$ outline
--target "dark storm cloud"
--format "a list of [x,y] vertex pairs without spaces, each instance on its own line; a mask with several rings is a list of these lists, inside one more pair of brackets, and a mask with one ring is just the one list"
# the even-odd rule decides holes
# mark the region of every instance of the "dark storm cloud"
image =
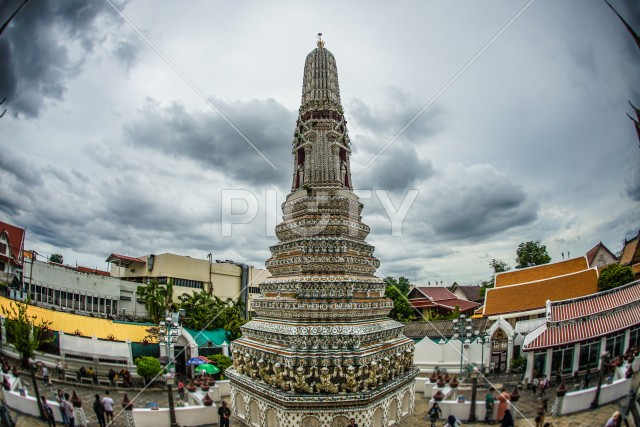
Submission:
[[630,168],[629,174],[626,176],[625,183],[625,191],[627,196],[632,200],[640,202],[640,165],[635,165],[635,167]]
[[145,147],[168,155],[191,159],[207,169],[212,169],[229,176],[241,182],[255,186],[273,185],[286,186],[291,176],[292,166],[291,144],[295,122],[295,114],[274,100],[255,100],[244,102],[227,103],[219,100],[212,100],[213,104],[220,110],[275,167],[275,169],[258,153],[215,111],[199,112],[189,112],[181,105],[175,102],[165,108],[150,100],[142,110],[140,119],[125,126],[125,137],[128,143],[136,147]]
[[353,180],[358,184],[358,188],[381,189],[396,192],[414,188],[417,182],[430,178],[434,173],[433,164],[429,161],[421,161],[414,148],[405,146],[400,150],[389,150],[380,155],[366,170],[362,171],[357,168],[353,168],[357,173],[357,178]]
[[428,190],[424,191],[426,197],[417,199],[424,209],[414,209],[410,214],[417,212],[424,216],[426,224],[435,231],[437,240],[448,239],[462,239],[478,241],[503,233],[512,228],[529,224],[537,218],[538,207],[536,202],[531,200],[522,187],[515,183],[491,166],[485,165],[475,165],[468,168],[457,165],[448,168],[442,177],[432,184]]
[[[107,3],[102,1],[68,0],[63,1],[47,0],[38,0],[27,3],[18,14],[0,38],[0,97],[7,97],[6,105],[12,114],[23,114],[29,117],[36,117],[40,112],[46,99],[60,100],[66,89],[66,82],[69,77],[78,73],[82,66],[85,54],[92,50],[98,36],[96,22],[99,16],[111,9]],[[0,7],[0,18],[4,23],[22,1],[6,1]]]
[[[29,163],[26,158],[16,154],[6,148],[0,151],[0,171],[13,175],[15,179],[25,185],[39,185],[41,182],[41,175],[31,167],[29,167]],[[6,177],[1,180],[6,180]]]
[[415,118],[413,122],[402,132],[401,137],[411,141],[425,141],[428,137],[443,129],[442,120],[444,109],[437,104],[433,104],[419,115],[429,100],[418,100],[409,93],[390,87],[385,93],[385,106],[370,106],[361,100],[356,98],[348,104],[347,115],[359,131],[365,131],[377,136],[380,140],[375,145],[379,149],[398,133]]

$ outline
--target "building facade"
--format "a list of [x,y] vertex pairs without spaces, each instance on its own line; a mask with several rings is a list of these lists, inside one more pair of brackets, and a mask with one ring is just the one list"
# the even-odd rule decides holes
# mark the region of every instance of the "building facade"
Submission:
[[21,228],[4,222],[0,222],[0,283],[7,285],[12,285],[15,281],[20,282],[22,271],[25,230]]
[[383,280],[373,276],[380,262],[373,256],[374,248],[364,241],[370,230],[361,220],[362,205],[352,190],[350,162],[351,148],[340,98],[336,60],[320,40],[317,47],[307,56],[304,69],[302,100],[293,141],[294,162],[291,192],[283,206],[283,222],[276,227],[278,243],[272,247],[267,266],[273,276],[260,286],[261,295],[254,299],[253,308],[257,316],[242,327],[243,336],[232,343],[234,366],[225,372],[231,382],[232,411],[245,425],[274,427],[302,426],[306,427],[343,426],[353,417],[361,427],[384,426],[395,424],[413,412],[416,370],[413,366],[413,341],[403,335],[403,326],[387,317],[394,304],[384,296],[385,288]]

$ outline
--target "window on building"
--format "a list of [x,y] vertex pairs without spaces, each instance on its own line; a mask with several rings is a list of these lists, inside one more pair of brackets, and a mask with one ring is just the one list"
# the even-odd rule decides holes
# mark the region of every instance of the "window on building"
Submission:
[[122,296],[121,294],[120,299],[120,300],[125,301],[131,301],[132,299],[131,297],[127,296]]
[[637,328],[631,329],[630,334],[629,348],[633,346],[637,348],[640,347],[640,326],[635,327]]
[[3,242],[0,242],[0,254],[7,255],[7,244]]
[[624,343],[625,333],[623,332],[618,334],[608,337],[606,341],[606,351],[608,351],[611,357],[615,357],[622,354],[624,351]]
[[6,267],[4,262],[0,262],[0,272],[5,272],[5,269]]
[[595,340],[589,341],[582,343],[580,347],[579,366],[579,370],[583,371],[589,368],[597,368],[601,351],[600,352],[601,342],[599,338]]
[[546,350],[542,350],[534,353],[534,377],[541,377],[544,373],[546,368],[547,358],[547,354]]
[[551,371],[553,375],[560,370],[561,370],[563,374],[571,374],[573,370],[572,367],[573,364],[574,346],[570,346],[562,348],[554,349],[552,353],[552,358]]

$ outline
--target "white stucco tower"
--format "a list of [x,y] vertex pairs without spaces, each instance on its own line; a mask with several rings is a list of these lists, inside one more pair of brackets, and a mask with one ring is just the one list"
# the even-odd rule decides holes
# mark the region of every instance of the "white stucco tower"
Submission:
[[242,328],[243,336],[231,345],[235,364],[225,372],[231,381],[232,410],[235,416],[247,425],[265,427],[306,427],[345,426],[352,417],[361,427],[386,426],[411,414],[414,406],[414,380],[418,372],[413,366],[413,342],[403,335],[403,325],[387,317],[393,302],[384,296],[385,288],[383,281],[373,275],[380,262],[373,256],[374,248],[365,242],[370,228],[361,221],[362,205],[352,190],[350,162],[351,146],[341,103],[335,58],[320,39],[315,50],[309,53],[305,62],[301,103],[293,141],[293,171],[291,192],[283,205],[283,222],[275,228],[279,242],[271,248],[272,257],[265,263],[272,275],[261,287],[261,296],[252,300],[256,317]]

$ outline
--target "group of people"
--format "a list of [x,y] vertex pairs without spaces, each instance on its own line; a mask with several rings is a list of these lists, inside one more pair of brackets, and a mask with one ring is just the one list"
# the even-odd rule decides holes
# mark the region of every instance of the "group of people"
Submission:
[[[93,403],[93,409],[96,415],[99,427],[106,427],[113,419],[113,414],[114,402],[107,390],[103,398],[98,394],[95,395],[95,399]],[[75,416],[73,403],[71,401],[69,393],[65,393],[59,388],[53,399],[59,404],[60,417],[62,420],[62,425],[66,427],[75,427]],[[47,396],[41,395],[41,403],[45,420],[47,421],[49,427],[55,427],[56,424],[54,412],[46,397]]]
[[[500,393],[495,395],[495,388],[491,386],[485,397],[485,416],[484,420],[485,424],[494,424],[493,415],[494,408],[497,401],[497,411],[496,415],[497,423],[502,427],[514,427],[514,417],[510,410],[511,402],[511,397],[504,387]],[[544,422],[544,416],[547,411],[546,404],[546,400],[543,400],[535,418],[536,423],[536,427],[552,427],[552,423]],[[442,410],[436,401],[427,413],[431,423],[431,427],[436,427],[438,421],[442,416]],[[448,415],[445,427],[457,427],[462,424],[454,415]]]

